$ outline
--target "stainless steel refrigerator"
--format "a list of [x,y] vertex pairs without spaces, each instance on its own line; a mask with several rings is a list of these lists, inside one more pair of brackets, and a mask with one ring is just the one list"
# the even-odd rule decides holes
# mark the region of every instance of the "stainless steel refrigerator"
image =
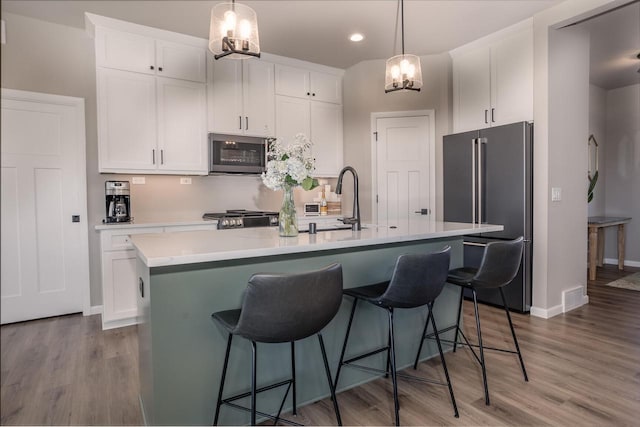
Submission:
[[[533,215],[532,211],[533,153],[533,123],[520,122],[511,124],[444,136],[443,142],[444,208],[444,221],[500,224],[504,225],[504,231],[464,237],[464,265],[478,268],[486,243],[497,240],[508,240],[524,236],[523,260],[516,278],[503,289],[510,309],[521,312],[529,312],[531,307]],[[489,290],[477,292],[479,301],[498,306],[503,305],[498,292]]]

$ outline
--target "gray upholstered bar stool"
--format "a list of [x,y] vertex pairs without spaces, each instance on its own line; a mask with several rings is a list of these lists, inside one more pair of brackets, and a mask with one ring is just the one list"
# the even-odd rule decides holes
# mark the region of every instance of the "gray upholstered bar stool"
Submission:
[[[255,274],[250,279],[244,297],[241,308],[213,313],[212,318],[225,328],[229,334],[213,425],[217,425],[221,406],[225,404],[235,408],[251,412],[251,425],[256,425],[256,414],[293,425],[301,425],[279,417],[290,389],[292,388],[293,415],[296,412],[295,341],[317,334],[338,424],[341,425],[341,419],[321,331],[335,316],[341,304],[342,292],[342,266],[336,263],[320,270],[295,274]],[[257,389],[256,382],[257,342],[264,343],[291,343],[292,378]],[[252,346],[251,391],[223,399],[224,386],[233,335],[239,335],[251,341]],[[273,416],[256,410],[256,393],[287,385],[287,389],[277,415]],[[251,396],[251,407],[247,408],[233,403],[235,400]]]
[[[456,325],[454,327],[456,331],[453,350],[455,353],[457,345],[465,345],[470,348],[475,358],[481,366],[486,406],[490,404],[484,354],[484,350],[494,350],[518,355],[525,382],[528,378],[504,293],[502,288],[513,280],[518,272],[522,257],[523,245],[523,237],[510,241],[491,242],[487,244],[479,269],[465,267],[452,270],[448,274],[447,282],[461,287],[460,299]],[[500,292],[516,351],[506,349],[483,346],[476,291],[480,289],[495,289]],[[466,337],[460,327],[463,297],[465,288],[471,290],[473,298],[478,341],[478,344],[471,344]],[[431,338],[432,334],[426,335],[426,328],[422,339]],[[465,342],[458,342],[459,333]],[[414,368],[417,364],[420,351],[419,348]],[[479,348],[479,355],[475,352],[474,348]],[[441,340],[445,342],[452,342],[445,340]]]
[[[458,411],[443,353],[432,309],[435,300],[443,289],[449,268],[450,256],[450,246],[441,251],[433,253],[400,255],[398,258],[390,281],[355,288],[345,289],[343,294],[354,298],[345,338],[342,349],[334,386],[337,387],[342,366],[350,366],[377,373],[391,374],[393,387],[393,393],[395,412],[395,424],[399,426],[399,405],[397,387],[397,377],[449,386],[448,387],[455,416],[458,417]],[[427,324],[431,324],[434,330],[441,361],[446,379],[446,384],[438,381],[429,380],[399,373],[396,368],[396,351],[394,339],[394,310],[398,308],[412,308],[424,306],[428,306]],[[388,314],[389,332],[388,345],[384,347],[344,360],[348,340],[358,300],[362,300],[386,310]],[[355,364],[354,362],[379,353],[387,351],[387,362],[385,370],[376,369]]]

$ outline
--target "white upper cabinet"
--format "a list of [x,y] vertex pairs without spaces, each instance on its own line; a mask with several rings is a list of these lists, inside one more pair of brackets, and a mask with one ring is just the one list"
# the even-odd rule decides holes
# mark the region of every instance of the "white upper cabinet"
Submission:
[[342,77],[338,75],[288,66],[282,65],[276,65],[276,94],[290,96],[340,104],[342,103]]
[[104,67],[193,81],[206,82],[206,53],[205,49],[187,44],[155,39],[150,37],[121,31],[96,27],[96,66]]
[[158,40],[156,44],[157,75],[167,77],[188,80],[198,82],[206,82],[206,51],[201,48],[186,45],[178,43]]
[[276,136],[286,144],[292,143],[298,133],[302,133],[311,139],[311,126],[310,101],[305,99],[278,95],[276,98]]
[[207,169],[207,145],[201,142],[207,140],[206,127],[206,89],[202,84],[170,78],[157,78],[158,147],[160,156],[156,161],[159,170],[168,171],[201,171]]
[[86,13],[89,33],[95,34],[97,84],[99,171],[103,173],[197,174],[207,174],[206,91],[206,41],[189,36],[168,32]]
[[97,68],[97,81],[99,161],[101,171],[110,171],[127,170],[146,171],[155,169],[154,159],[156,147],[156,100],[155,77],[147,75],[106,68]]
[[209,128],[211,132],[265,137],[274,136],[275,130],[274,64],[261,60],[255,60],[251,59],[243,61],[229,60],[214,60],[211,55],[210,63],[212,71],[210,87],[209,110]]
[[454,132],[459,132],[522,121],[533,120],[533,33],[532,22],[530,19],[473,42],[450,52],[453,60],[453,106],[454,116],[453,120]]

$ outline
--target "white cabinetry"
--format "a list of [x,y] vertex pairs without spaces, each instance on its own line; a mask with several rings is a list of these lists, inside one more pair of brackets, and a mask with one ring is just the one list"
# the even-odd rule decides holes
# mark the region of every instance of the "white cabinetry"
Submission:
[[96,66],[181,79],[205,83],[206,79],[206,51],[201,48],[185,44],[162,40],[158,40],[150,37],[127,32],[98,27],[96,27]]
[[210,68],[212,72],[210,90],[209,128],[212,132],[266,137],[275,135],[274,88],[274,64],[261,60],[248,60],[242,61],[210,59]]
[[130,236],[136,234],[189,231],[206,230],[216,230],[216,224],[203,224],[199,225],[191,225],[156,227],[123,228],[108,230],[101,230],[102,293],[103,297],[102,329],[108,329],[137,324],[138,314],[137,295],[139,291],[136,267],[136,252],[130,241]]
[[320,177],[330,177],[337,176],[343,165],[343,128],[342,105],[342,75],[335,74],[284,65],[276,64],[275,68],[276,72],[276,137],[283,138],[286,143],[292,142],[298,133],[304,133],[313,143],[313,156],[316,161],[316,169],[314,175]]
[[99,171],[104,173],[191,174],[207,174],[206,91],[206,41],[192,37],[94,15],[87,14],[88,29],[95,37],[97,80]]
[[342,103],[342,77],[337,75],[316,71],[312,71],[299,68],[282,65],[276,65],[276,77],[275,84],[276,94],[290,96],[340,104]]
[[453,106],[454,116],[453,120],[454,132],[459,132],[533,119],[533,29],[531,20],[527,20],[450,52],[453,60]]

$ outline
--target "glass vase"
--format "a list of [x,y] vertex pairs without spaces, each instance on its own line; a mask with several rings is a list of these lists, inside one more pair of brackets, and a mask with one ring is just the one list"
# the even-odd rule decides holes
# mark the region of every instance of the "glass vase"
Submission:
[[284,185],[282,206],[279,212],[279,235],[283,237],[294,237],[298,235],[298,224],[293,192],[293,186]]

